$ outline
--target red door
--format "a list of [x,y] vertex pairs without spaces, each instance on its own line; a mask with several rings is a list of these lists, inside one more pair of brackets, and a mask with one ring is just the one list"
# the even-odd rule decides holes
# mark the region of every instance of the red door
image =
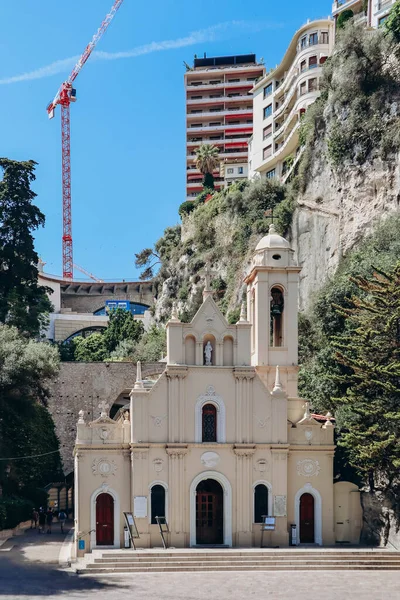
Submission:
[[300,499],[300,543],[314,543],[315,540],[314,535],[314,497],[308,493],[304,493]]
[[196,543],[208,545],[223,544],[223,492],[219,483],[214,480],[205,480],[198,485],[196,499]]
[[96,545],[108,545],[110,546],[114,544],[114,499],[109,493],[101,493],[96,500]]

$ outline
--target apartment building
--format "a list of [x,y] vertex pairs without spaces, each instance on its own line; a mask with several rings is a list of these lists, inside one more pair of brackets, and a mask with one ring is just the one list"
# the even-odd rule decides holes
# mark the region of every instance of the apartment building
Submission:
[[293,37],[281,63],[257,82],[253,88],[253,135],[249,142],[249,178],[259,177],[276,178],[285,182],[299,158],[301,152],[299,147],[298,134],[301,116],[320,94],[319,85],[323,64],[332,51],[334,34],[334,20],[329,18],[309,22],[302,26]]
[[376,28],[382,25],[387,18],[392,7],[396,0],[335,0],[332,7],[332,16],[336,21],[338,17],[344,10],[350,10],[353,12],[355,21],[359,23],[364,23],[370,27]]
[[258,63],[255,54],[233,56],[194,58],[193,67],[188,68],[185,74],[186,114],[187,139],[186,144],[187,177],[186,194],[188,201],[202,191],[202,176],[195,164],[196,150],[201,144],[212,144],[218,147],[223,168],[217,168],[214,173],[216,189],[220,189],[235,179],[247,176],[248,150],[248,141],[253,131],[253,111],[251,91],[256,81],[265,74],[265,67]]

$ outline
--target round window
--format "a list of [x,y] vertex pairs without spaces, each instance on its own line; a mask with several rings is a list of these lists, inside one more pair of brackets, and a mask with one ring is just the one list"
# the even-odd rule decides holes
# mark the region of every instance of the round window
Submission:
[[275,260],[279,260],[281,259],[281,255],[277,254],[275,254],[271,257]]

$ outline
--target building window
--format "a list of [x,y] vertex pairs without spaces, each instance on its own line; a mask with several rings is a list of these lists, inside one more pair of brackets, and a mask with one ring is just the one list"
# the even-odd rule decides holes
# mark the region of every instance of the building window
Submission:
[[211,94],[209,97],[210,99],[221,98],[222,96],[222,94]]
[[243,174],[244,170],[243,167],[238,167],[238,174]]
[[212,404],[205,404],[202,409],[202,442],[217,442],[217,412],[216,407]]
[[228,79],[229,84],[230,83],[233,83],[240,82],[240,79],[238,78],[236,79]]
[[254,523],[262,523],[263,521],[262,516],[268,516],[268,489],[266,485],[262,484],[258,484],[254,489]]
[[302,36],[300,43],[300,47],[301,49],[305,48],[307,44],[307,39],[305,35],[303,38]]
[[283,293],[281,289],[277,287],[271,289],[270,312],[270,345],[273,347],[283,347],[283,323],[284,301]]
[[315,91],[318,89],[317,80],[316,78],[312,78],[314,79],[309,79],[308,84],[309,92]]
[[272,103],[264,108],[264,119],[272,115]]
[[156,484],[151,489],[151,524],[157,524],[156,517],[165,517],[165,489],[162,485]]
[[275,169],[273,169],[271,170],[266,173],[266,177],[267,179],[271,179],[275,178]]
[[221,122],[211,122],[210,121],[209,126],[220,126],[221,124]]
[[263,149],[263,160],[267,159],[269,157],[272,155],[272,145],[269,145]]
[[300,71],[302,72],[306,70],[306,60],[302,60],[304,61],[301,61],[300,66]]
[[232,174],[234,173],[234,169],[232,168],[227,168],[227,174]]
[[190,100],[198,100],[203,98],[203,96],[193,96],[188,99]]
[[388,18],[389,16],[389,14],[388,14],[384,16],[380,18],[379,17],[378,23],[378,27],[382,26]]
[[300,96],[305,94],[307,91],[307,82],[302,82],[300,86]]
[[321,32],[320,36],[320,40],[321,44],[328,44],[329,42],[329,33],[327,32]]
[[263,129],[263,141],[272,135],[272,124],[269,125]]
[[315,68],[319,65],[318,64],[317,56],[311,56],[309,59],[309,67],[310,69]]
[[190,127],[193,128],[197,128],[202,127],[202,124],[200,123],[193,123],[195,124],[191,124]]
[[271,83],[265,87],[264,88],[264,98],[268,97],[272,92],[273,90],[273,84]]
[[309,37],[309,46],[318,44],[318,34],[316,33],[311,33]]
[[217,108],[210,108],[210,112],[221,112],[223,109],[219,107]]

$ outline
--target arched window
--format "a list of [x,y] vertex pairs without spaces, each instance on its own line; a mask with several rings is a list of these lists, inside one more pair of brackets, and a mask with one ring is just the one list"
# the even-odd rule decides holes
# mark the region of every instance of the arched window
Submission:
[[205,404],[202,408],[202,442],[217,442],[217,411],[216,407],[212,404]]
[[151,489],[151,524],[157,524],[156,516],[161,517],[166,517],[165,502],[165,489],[162,485],[156,484]]
[[273,287],[271,291],[270,310],[270,345],[274,347],[279,347],[283,346],[283,322],[284,300],[283,293],[281,289],[277,287]]
[[258,484],[254,489],[254,523],[262,523],[263,519],[262,518],[263,515],[268,515],[268,489],[266,485],[262,484]]

